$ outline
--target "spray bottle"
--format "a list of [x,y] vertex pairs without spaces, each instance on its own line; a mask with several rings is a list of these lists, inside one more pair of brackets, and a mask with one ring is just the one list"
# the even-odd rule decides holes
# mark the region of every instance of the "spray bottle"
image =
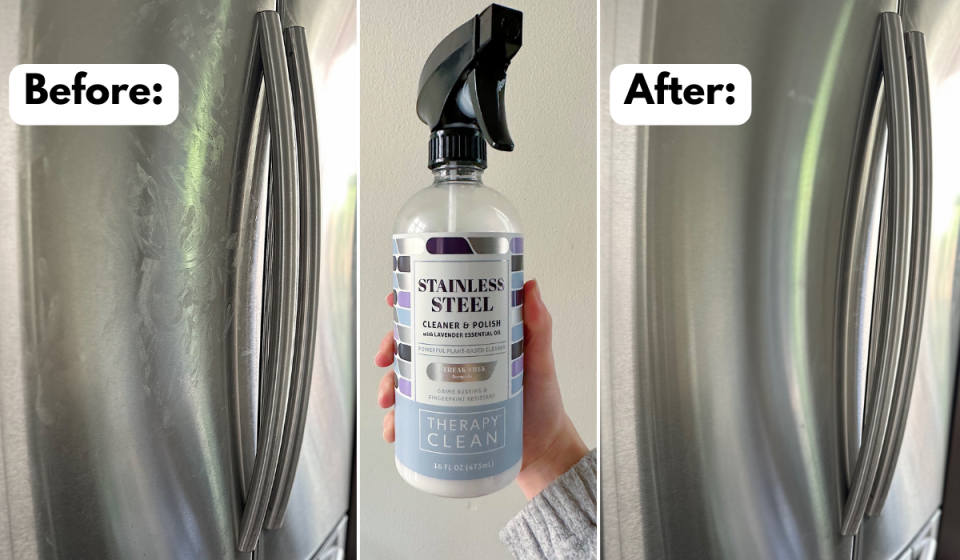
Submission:
[[507,66],[521,46],[522,12],[493,4],[445,37],[429,56],[420,75],[417,114],[430,129],[428,168],[434,173],[433,183],[410,198],[399,210],[393,235],[395,370],[396,465],[402,477],[414,487],[439,496],[467,498],[490,494],[512,483],[521,468],[523,412],[523,241],[518,213],[504,196],[483,184],[487,145],[508,152],[515,147],[507,126],[504,99]]

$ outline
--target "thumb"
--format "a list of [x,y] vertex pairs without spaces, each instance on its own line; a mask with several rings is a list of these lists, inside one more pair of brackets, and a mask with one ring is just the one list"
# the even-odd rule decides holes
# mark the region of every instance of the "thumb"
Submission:
[[524,288],[523,314],[524,324],[524,370],[527,375],[555,377],[555,369],[552,348],[552,317],[543,302],[537,281],[533,279],[525,283]]

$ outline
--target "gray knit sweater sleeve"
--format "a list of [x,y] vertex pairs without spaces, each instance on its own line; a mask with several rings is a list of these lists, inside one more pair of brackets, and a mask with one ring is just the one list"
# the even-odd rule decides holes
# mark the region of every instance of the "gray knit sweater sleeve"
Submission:
[[529,502],[526,507],[501,530],[500,539],[518,560],[569,560],[595,559],[597,555],[597,450],[593,450]]

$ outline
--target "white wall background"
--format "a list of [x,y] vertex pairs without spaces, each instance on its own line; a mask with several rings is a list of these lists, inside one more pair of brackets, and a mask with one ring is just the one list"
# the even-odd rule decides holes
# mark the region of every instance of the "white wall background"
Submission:
[[[359,270],[358,361],[358,557],[419,560],[441,558],[511,558],[498,539],[499,530],[527,503],[516,484],[488,497],[466,500],[439,498],[413,489],[395,472],[393,446],[382,441],[382,412],[376,405],[377,385],[384,372],[371,363],[380,339],[393,325],[384,298],[391,288],[390,247],[393,220],[401,202],[432,181],[426,165],[429,130],[416,116],[415,105],[420,69],[435,45],[448,33],[490,4],[485,0],[362,0],[359,4],[360,72]],[[516,151],[502,154],[490,148],[484,182],[502,192],[516,205],[524,223],[526,279],[538,278],[545,302],[554,317],[554,348],[565,408],[589,447],[597,446],[596,370],[596,5],[594,1],[515,0],[506,5],[524,12],[523,46],[508,70],[506,105]]]

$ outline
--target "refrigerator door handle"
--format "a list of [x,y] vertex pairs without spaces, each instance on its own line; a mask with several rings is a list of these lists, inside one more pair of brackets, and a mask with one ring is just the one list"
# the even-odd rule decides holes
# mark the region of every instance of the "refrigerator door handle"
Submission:
[[280,17],[276,11],[265,11],[257,13],[257,31],[254,46],[262,60],[264,78],[266,111],[271,133],[271,183],[268,205],[268,236],[273,235],[273,268],[265,271],[264,311],[261,344],[261,376],[260,421],[257,436],[257,448],[251,476],[246,488],[244,504],[238,535],[237,549],[246,553],[256,548],[267,511],[270,495],[279,461],[289,379],[293,368],[296,315],[299,259],[300,217],[296,157],[296,139],[292,95],[285,56]]
[[[856,128],[847,189],[838,268],[836,364],[839,372],[839,396],[840,442],[844,479],[847,484],[852,478],[860,443],[860,385],[864,377],[860,370],[861,325],[866,318],[862,312],[866,305],[866,289],[865,282],[868,272],[868,253],[871,248],[871,234],[873,205],[877,195],[877,186],[884,176],[884,155],[886,151],[887,132],[879,50],[880,31],[878,26],[870,51],[871,55]],[[882,250],[877,251],[876,269],[881,269],[885,236],[882,232],[877,239]],[[882,289],[882,283],[877,282],[877,290]],[[872,341],[867,347],[875,347]]]
[[932,145],[929,91],[924,35],[913,30],[905,36],[910,96],[913,160],[913,225],[910,264],[910,284],[907,299],[907,316],[899,369],[893,396],[893,402],[875,485],[866,513],[872,517],[880,514],[891,485],[904,435],[916,372],[923,318],[929,258],[932,186]]
[[299,26],[293,26],[283,30],[292,88],[294,110],[297,126],[297,144],[300,202],[300,227],[301,231],[299,293],[296,312],[297,321],[294,359],[287,410],[279,461],[265,524],[268,529],[276,529],[282,525],[297,467],[304,433],[311,385],[318,317],[318,297],[320,265],[320,237],[319,140],[314,92],[305,29]]
[[[888,134],[887,173],[881,220],[887,227],[882,227],[883,275],[876,280],[883,283],[883,315],[874,314],[870,322],[881,329],[871,341],[869,364],[876,364],[876,369],[867,371],[870,389],[864,409],[864,432],[855,466],[849,480],[849,489],[841,520],[841,534],[847,536],[857,534],[864,515],[876,475],[892,402],[892,391],[903,337],[908,273],[910,206],[910,145],[909,104],[905,50],[901,20],[895,12],[884,12],[879,17],[879,40],[874,42],[880,54],[871,56],[871,65],[879,63],[883,78]],[[880,75],[874,66],[868,73],[864,103],[875,101]],[[861,106],[860,126],[867,120],[865,116],[870,109]],[[840,363],[841,373],[847,373],[846,363]],[[842,315],[848,310],[842,305],[837,311]],[[858,146],[855,156],[863,156]],[[847,348],[839,354],[852,350]]]

